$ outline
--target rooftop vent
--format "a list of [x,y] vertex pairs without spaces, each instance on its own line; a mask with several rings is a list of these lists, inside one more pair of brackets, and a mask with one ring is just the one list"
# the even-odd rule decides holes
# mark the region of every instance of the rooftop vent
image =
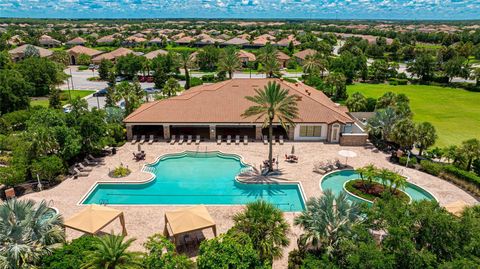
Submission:
[[232,85],[232,87],[239,87],[239,85]]

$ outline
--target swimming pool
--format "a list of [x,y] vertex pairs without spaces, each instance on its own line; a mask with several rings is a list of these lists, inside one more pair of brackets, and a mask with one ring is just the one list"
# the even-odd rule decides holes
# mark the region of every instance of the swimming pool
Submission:
[[[353,170],[343,170],[328,174],[322,178],[321,183],[321,187],[323,191],[328,189],[332,190],[335,195],[337,195],[344,190],[344,184],[349,181],[360,178],[360,175]],[[432,194],[418,186],[412,183],[407,182],[407,186],[403,191],[409,195],[412,200],[427,200],[436,201],[436,198]],[[358,201],[372,203],[351,194],[347,192],[348,198],[352,201]]]
[[300,185],[296,183],[286,184],[246,184],[239,182],[235,179],[238,174],[245,170],[251,169],[249,165],[244,164],[239,156],[217,152],[185,152],[181,153],[165,155],[154,163],[144,167],[144,171],[152,173],[154,177],[151,181],[143,183],[97,183],[81,203],[86,204],[142,205],[195,205],[199,204],[214,205],[232,205],[245,204],[259,199],[263,199],[274,204],[283,211],[300,211],[304,209],[304,202]]

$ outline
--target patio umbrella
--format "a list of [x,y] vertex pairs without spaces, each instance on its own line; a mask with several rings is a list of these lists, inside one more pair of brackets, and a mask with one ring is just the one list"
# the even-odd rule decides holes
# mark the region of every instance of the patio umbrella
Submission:
[[294,145],[292,145],[291,154],[294,155],[295,154],[295,150]]
[[346,163],[345,163],[347,166],[348,158],[352,158],[357,156],[358,155],[354,152],[349,150],[341,150],[337,153],[341,156],[346,158]]

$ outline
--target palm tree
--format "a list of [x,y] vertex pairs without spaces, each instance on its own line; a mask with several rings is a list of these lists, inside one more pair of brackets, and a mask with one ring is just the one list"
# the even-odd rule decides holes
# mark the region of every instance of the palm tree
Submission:
[[303,245],[309,245],[316,248],[321,248],[325,250],[330,254],[336,249],[340,242],[348,237],[351,231],[351,227],[360,221],[360,215],[359,217],[360,208],[358,204],[349,202],[346,192],[342,192],[336,197],[331,190],[326,190],[320,198],[312,198],[308,200],[306,204],[307,208],[298,216],[294,220],[294,224],[301,226],[305,232],[301,237],[299,242]]
[[375,116],[368,120],[367,129],[369,132],[377,135],[380,134],[383,140],[388,140],[390,136],[393,131],[393,128],[398,119],[398,116],[396,112],[392,107],[387,107],[389,108],[378,110],[376,111]]
[[259,63],[262,65],[262,70],[268,77],[272,78],[276,72],[277,74],[280,69],[280,65],[279,62],[277,58],[277,49],[271,45],[269,44],[259,50],[259,54],[257,58]]
[[327,70],[328,62],[322,54],[318,52],[315,53],[315,54],[307,56],[305,61],[303,65],[303,68],[304,72],[311,76],[311,75],[320,73],[322,78],[323,76],[325,71]]
[[125,102],[125,111],[127,115],[133,112],[141,103],[145,95],[145,91],[143,90],[138,82],[132,84],[126,81],[123,81],[116,86],[114,94],[113,94],[115,102],[117,102],[123,99]]
[[42,255],[46,255],[52,251],[56,244],[64,242],[65,236],[63,229],[63,220],[61,216],[52,212],[45,201],[43,201],[36,205],[33,200],[20,200],[12,199],[6,201],[0,205],[0,268],[10,269],[29,268],[34,265],[41,259]]
[[176,95],[176,93],[180,90],[180,86],[178,82],[175,78],[169,78],[166,83],[162,91],[163,95],[167,95],[169,97]]
[[272,144],[273,128],[273,121],[278,120],[283,128],[287,131],[287,127],[292,128],[296,124],[292,121],[298,117],[297,100],[300,98],[296,95],[289,95],[288,90],[282,89],[279,83],[275,82],[269,82],[262,91],[255,88],[256,96],[248,96],[244,98],[256,104],[247,109],[242,115],[244,118],[252,116],[257,116],[256,120],[263,118],[263,127],[264,129],[267,125],[269,129],[269,165],[268,172],[273,171],[273,165],[272,152],[273,148]]
[[367,166],[356,169],[355,172],[359,173],[362,180],[367,182],[367,184],[364,184],[364,189],[367,193],[368,189],[372,186],[373,181],[378,175],[378,169],[372,164],[367,165]]
[[127,250],[135,239],[130,239],[124,242],[125,236],[119,235],[112,235],[108,234],[98,238],[98,242],[94,246],[95,250],[88,253],[86,261],[81,268],[84,269],[95,269],[99,268],[108,269],[125,269],[142,268],[141,258],[141,254],[136,252],[130,252]]
[[223,71],[228,73],[230,79],[232,79],[233,75],[233,74],[236,70],[240,69],[241,65],[240,59],[238,58],[237,53],[235,47],[227,47],[221,54],[218,64],[219,71]]
[[468,172],[471,168],[471,166],[474,160],[480,158],[480,140],[473,138],[475,139],[470,139],[462,142],[462,144],[459,151],[463,157],[467,160],[466,169]]
[[191,53],[187,51],[184,51],[180,53],[179,52],[178,61],[180,65],[182,69],[183,67],[185,74],[185,79],[186,81],[184,89],[187,90],[190,88],[190,81],[189,68],[192,68],[194,64],[194,60]]
[[419,155],[421,156],[424,150],[431,146],[435,144],[436,139],[438,138],[435,127],[430,123],[428,122],[424,122],[417,125],[416,129],[417,137],[416,146],[419,150]]
[[347,99],[346,104],[350,112],[359,112],[366,111],[367,109],[368,102],[364,95],[363,94],[359,92],[355,92]]
[[233,218],[235,224],[233,228],[249,235],[255,248],[259,253],[261,259],[265,262],[271,262],[275,259],[282,257],[282,248],[289,245],[289,240],[286,233],[289,231],[289,226],[283,216],[283,212],[272,204],[262,200],[257,200],[257,201],[247,204],[245,212],[237,213]]

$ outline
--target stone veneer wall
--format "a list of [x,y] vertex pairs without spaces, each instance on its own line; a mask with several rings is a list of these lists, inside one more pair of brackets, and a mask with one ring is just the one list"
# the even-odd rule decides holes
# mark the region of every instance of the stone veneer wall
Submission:
[[340,137],[340,145],[345,146],[362,146],[366,144],[367,143],[368,135],[366,134],[342,134]]

